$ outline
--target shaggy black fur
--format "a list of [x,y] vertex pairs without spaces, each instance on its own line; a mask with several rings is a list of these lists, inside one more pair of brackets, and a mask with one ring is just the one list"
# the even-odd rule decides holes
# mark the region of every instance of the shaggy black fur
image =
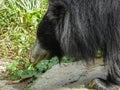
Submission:
[[82,58],[87,61],[92,60],[95,56],[98,49],[102,50],[104,58],[106,61],[108,65],[108,72],[107,79],[105,80],[101,79],[97,79],[93,80],[95,84],[94,83],[94,87],[98,90],[117,90],[119,85],[120,85],[120,0],[49,0],[49,7],[47,12],[39,26],[37,33],[37,37],[43,48],[50,51],[52,55],[56,55],[60,57],[63,55],[66,55],[71,56],[77,58]]

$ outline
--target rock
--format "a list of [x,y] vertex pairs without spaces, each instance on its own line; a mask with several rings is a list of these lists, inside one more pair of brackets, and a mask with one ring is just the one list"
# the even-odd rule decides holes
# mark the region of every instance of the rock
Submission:
[[33,85],[31,86],[30,90],[89,90],[87,89],[80,89],[81,87],[81,85],[85,85],[85,87],[88,83],[90,81],[94,78],[99,77],[105,78],[106,73],[106,69],[103,65],[102,59],[96,60],[95,59],[95,63],[93,66],[93,64],[88,66],[84,65],[83,64],[81,61],[70,63],[64,64],[64,63],[60,65],[59,64],[54,66],[53,68],[49,70],[35,81]]

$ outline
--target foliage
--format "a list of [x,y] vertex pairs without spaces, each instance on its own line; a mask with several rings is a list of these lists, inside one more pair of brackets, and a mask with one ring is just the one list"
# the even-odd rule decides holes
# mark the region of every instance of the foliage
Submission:
[[51,58],[53,59],[48,60],[44,60],[39,63],[35,66],[33,65],[35,64],[32,64],[27,61],[26,62],[25,64],[21,63],[17,61],[15,61],[9,65],[8,64],[7,69],[10,73],[10,77],[13,81],[14,80],[22,78],[32,77],[36,78],[40,75],[44,73],[45,71],[49,69],[54,65],[58,63],[58,58],[56,57]]
[[47,9],[47,0],[3,0],[3,1],[0,5],[0,48],[0,57],[3,58],[15,60],[19,58],[21,59],[25,59],[23,58],[26,57],[26,54],[31,46],[34,40],[36,35],[35,35],[38,23],[40,22],[45,13]]
[[4,58],[9,60],[13,60],[14,62],[11,64],[7,66],[7,70],[11,71],[10,72],[11,79],[18,79],[26,77],[31,75],[31,77],[33,72],[34,74],[34,69],[35,69],[31,63],[30,64],[28,60],[26,57],[27,53],[29,50],[31,46],[34,42],[32,41],[35,41],[35,35],[37,28],[38,23],[41,21],[44,15],[47,10],[48,2],[47,0],[4,0],[0,1],[0,48],[0,58]]

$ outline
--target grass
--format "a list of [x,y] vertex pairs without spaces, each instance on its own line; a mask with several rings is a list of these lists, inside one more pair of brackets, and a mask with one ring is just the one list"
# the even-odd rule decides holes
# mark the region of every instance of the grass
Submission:
[[48,4],[48,0],[2,0],[0,3],[0,48],[0,59],[11,60],[13,61],[13,63],[7,66],[7,70],[11,71],[10,76],[13,79],[18,79],[23,77],[23,74],[27,74],[29,70],[30,71],[33,71],[34,69],[32,65],[26,57],[26,56],[28,52],[32,46],[35,40],[37,27],[39,22],[41,21],[44,15],[47,10]]
[[20,59],[24,59],[25,56],[26,58],[26,53],[27,53],[34,42],[36,34],[37,27],[38,23],[42,20],[42,18],[44,15],[47,9],[47,0],[3,0],[3,1],[0,6],[0,48],[0,58],[4,58],[13,60]]

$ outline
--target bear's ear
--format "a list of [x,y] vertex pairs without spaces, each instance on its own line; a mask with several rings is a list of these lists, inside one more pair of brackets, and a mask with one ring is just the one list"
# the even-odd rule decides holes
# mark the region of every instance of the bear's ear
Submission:
[[62,15],[63,17],[67,9],[67,6],[65,2],[64,1],[66,0],[49,0],[49,7],[48,12],[52,13],[53,16],[60,18]]

